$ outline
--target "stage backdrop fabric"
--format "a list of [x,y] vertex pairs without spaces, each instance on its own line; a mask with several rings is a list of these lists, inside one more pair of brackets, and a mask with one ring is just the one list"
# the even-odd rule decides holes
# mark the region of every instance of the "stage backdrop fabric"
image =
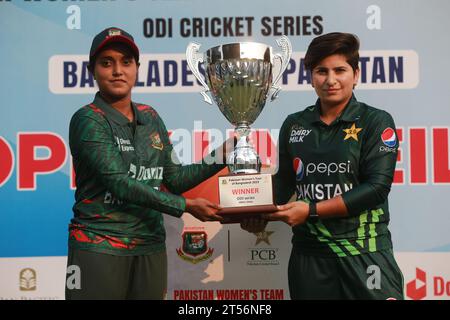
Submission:
[[[450,110],[450,59],[449,23],[450,2],[443,0],[378,0],[311,1],[297,0],[257,1],[148,1],[144,0],[88,1],[36,1],[12,0],[0,2],[0,71],[1,108],[0,124],[0,299],[63,299],[66,271],[67,241],[75,190],[68,139],[68,126],[72,114],[82,106],[91,102],[96,91],[94,80],[87,71],[88,53],[93,36],[106,27],[117,26],[133,34],[141,52],[139,78],[133,93],[133,100],[151,105],[164,120],[179,158],[186,164],[197,161],[233,131],[232,127],[216,107],[204,103],[199,92],[201,88],[186,64],[185,51],[190,41],[201,44],[200,52],[220,44],[241,41],[255,41],[270,45],[277,51],[276,39],[285,34],[290,38],[293,48],[292,59],[282,79],[282,90],[277,100],[269,102],[253,126],[255,143],[268,173],[276,167],[276,146],[280,126],[287,116],[315,103],[315,95],[302,63],[307,46],[315,36],[334,31],[355,33],[361,39],[360,81],[355,90],[356,99],[389,112],[395,119],[400,146],[394,183],[390,195],[391,229],[395,253],[405,277],[405,292],[408,299],[450,299],[450,215],[448,203],[450,191],[449,136]],[[264,233],[252,234],[241,230],[239,226],[200,222],[185,213],[181,219],[165,216],[169,265],[168,299],[289,299],[287,267],[291,246],[291,229],[281,222],[269,223]],[[201,196],[217,201],[217,176],[185,194],[190,197]],[[183,242],[192,235],[204,240],[199,251],[194,252]]]

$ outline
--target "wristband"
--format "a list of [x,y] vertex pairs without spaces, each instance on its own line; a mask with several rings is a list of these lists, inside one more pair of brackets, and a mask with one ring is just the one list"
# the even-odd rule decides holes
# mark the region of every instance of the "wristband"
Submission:
[[309,209],[308,220],[313,222],[317,221],[319,217],[317,213],[317,210],[316,203],[312,201],[309,204]]

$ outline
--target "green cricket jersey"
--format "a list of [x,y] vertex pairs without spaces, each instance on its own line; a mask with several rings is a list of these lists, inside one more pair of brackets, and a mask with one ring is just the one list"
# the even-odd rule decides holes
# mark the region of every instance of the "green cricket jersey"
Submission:
[[[98,92],[92,104],[83,107],[74,114],[70,123],[69,141],[76,175],[77,189],[75,195],[74,216],[69,227],[69,247],[117,255],[141,255],[165,250],[165,234],[162,212],[179,218],[185,210],[185,200],[180,194],[195,186],[224,168],[224,164],[195,164],[184,166],[178,165],[165,125],[154,109],[145,105],[132,103],[135,121],[131,123],[126,117],[106,103]],[[162,184],[172,193],[159,191]]]
[[279,168],[275,177],[276,201],[280,204],[286,203],[295,192],[297,200],[305,202],[326,200],[341,194],[348,210],[350,217],[322,219],[317,222],[308,222],[293,228],[293,246],[308,254],[315,255],[342,257],[392,248],[390,233],[388,229],[389,217],[388,202],[387,198],[393,179],[397,155],[398,141],[396,137],[395,124],[390,114],[357,101],[354,95],[340,116],[328,126],[320,120],[319,108],[320,102],[301,111],[288,116],[281,128],[279,142]]

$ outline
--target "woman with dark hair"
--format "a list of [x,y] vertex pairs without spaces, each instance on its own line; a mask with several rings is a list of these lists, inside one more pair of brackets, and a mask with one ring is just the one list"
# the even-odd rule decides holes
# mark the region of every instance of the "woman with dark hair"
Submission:
[[[304,62],[312,77],[312,85],[318,97],[316,103],[299,112],[289,115],[281,127],[279,142],[279,167],[275,179],[276,199],[280,211],[266,216],[267,220],[281,220],[293,227],[292,249],[288,273],[290,294],[292,299],[403,299],[403,277],[394,258],[391,237],[388,227],[389,220],[388,195],[393,180],[398,148],[394,121],[389,113],[358,101],[352,92],[359,78],[359,40],[355,35],[335,32],[316,37],[308,47]],[[264,228],[264,223],[256,221],[245,221],[241,227],[252,232]],[[287,203],[295,192],[297,201]]]
[[[77,189],[75,194],[74,215],[69,228],[68,270],[80,270],[80,283],[69,283],[72,277],[68,274],[66,289],[66,299],[164,299],[167,289],[167,261],[163,213],[180,218],[185,211],[202,221],[219,221],[223,218],[216,214],[220,206],[202,198],[189,199],[179,195],[225,168],[222,148],[211,154],[208,163],[181,166],[176,159],[164,122],[152,107],[132,101],[132,89],[136,82],[139,65],[139,50],[132,36],[122,29],[112,27],[104,30],[94,37],[89,56],[89,70],[93,75],[99,88],[93,102],[79,109],[71,118],[69,138],[76,176]],[[161,192],[162,184],[171,192]],[[214,157],[219,160],[212,164]]]

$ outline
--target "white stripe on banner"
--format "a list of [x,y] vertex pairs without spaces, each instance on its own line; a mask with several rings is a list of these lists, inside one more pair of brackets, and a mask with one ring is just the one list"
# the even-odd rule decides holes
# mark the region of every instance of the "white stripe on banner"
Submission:
[[[419,84],[419,56],[414,50],[373,50],[373,51],[360,51],[360,65],[361,73],[357,89],[413,89]],[[138,93],[168,93],[201,92],[201,87],[187,65],[185,54],[141,54],[140,59],[140,66],[138,80],[133,92]],[[87,70],[88,55],[54,55],[49,60],[49,90],[55,94],[88,94],[96,92],[97,88],[94,80]],[[283,76],[282,89],[286,91],[299,91],[312,90],[310,83],[310,76],[304,68],[303,63],[304,52],[294,52],[291,58],[291,62]],[[276,73],[277,66],[273,67]]]

